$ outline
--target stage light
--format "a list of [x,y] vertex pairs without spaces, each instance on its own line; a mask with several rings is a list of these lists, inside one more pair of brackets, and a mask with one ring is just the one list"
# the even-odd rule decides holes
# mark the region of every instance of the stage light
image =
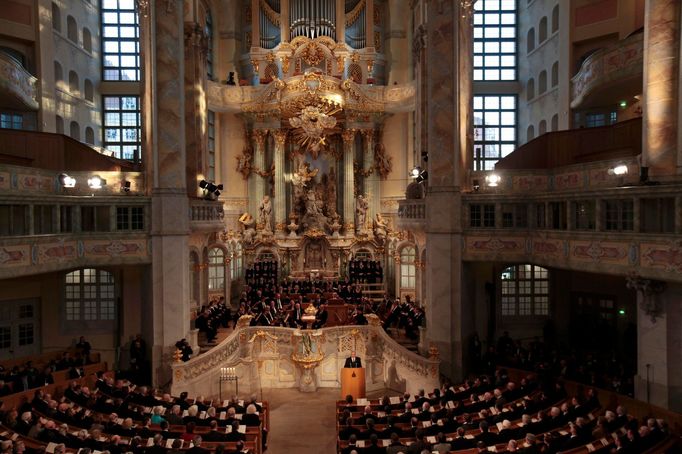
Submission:
[[106,180],[103,179],[97,175],[95,175],[90,178],[88,178],[87,183],[88,181],[88,186],[92,189],[101,189],[105,184],[106,186]]
[[124,192],[130,192],[131,188],[131,182],[126,180],[125,180],[121,182],[121,190]]
[[625,100],[621,100],[619,104],[621,108],[623,108],[627,107],[627,101]]
[[474,191],[478,191],[480,188],[480,184],[478,179],[474,179],[473,182],[473,189]]
[[620,309],[619,311],[619,315],[625,315],[626,313],[627,312],[623,309]]
[[499,175],[495,174],[490,174],[485,177],[486,184],[490,187],[497,187],[501,181],[501,177]]
[[59,176],[59,180],[63,187],[66,188],[74,188],[76,184],[76,178],[72,177],[67,174],[64,173]]
[[428,179],[428,172],[424,170],[424,171],[421,172],[416,179],[417,184],[418,183],[421,183]]
[[417,166],[411,170],[410,175],[414,178],[418,178],[421,173],[421,168]]
[[627,165],[621,164],[609,169],[608,173],[612,175],[621,176],[625,175],[628,173],[628,169]]
[[201,180],[199,183],[199,187],[202,189],[206,189],[209,183],[205,180]]

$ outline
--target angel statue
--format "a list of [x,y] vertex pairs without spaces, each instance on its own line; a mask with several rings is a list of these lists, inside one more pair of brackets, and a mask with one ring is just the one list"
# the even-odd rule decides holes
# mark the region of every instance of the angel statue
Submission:
[[383,217],[380,213],[376,213],[374,224],[374,234],[376,238],[382,241],[386,238],[388,231],[388,220]]
[[299,116],[290,118],[289,123],[294,128],[300,129],[299,135],[301,136],[300,145],[306,145],[313,152],[313,156],[316,158],[322,146],[326,145],[326,141],[325,130],[334,128],[337,122],[332,112],[328,114],[313,106],[306,106],[301,112]]
[[392,159],[387,153],[384,145],[382,142],[378,142],[375,147],[375,167],[377,171],[381,178],[385,180],[392,169]]
[[302,187],[307,187],[307,184],[316,176],[320,169],[310,169],[310,164],[302,160],[299,165],[298,170],[292,176],[292,181],[295,186]]
[[244,213],[240,216],[239,221],[242,225],[243,229],[243,234],[242,232],[243,239],[246,244],[252,244],[256,235],[255,222],[254,218],[248,213]]

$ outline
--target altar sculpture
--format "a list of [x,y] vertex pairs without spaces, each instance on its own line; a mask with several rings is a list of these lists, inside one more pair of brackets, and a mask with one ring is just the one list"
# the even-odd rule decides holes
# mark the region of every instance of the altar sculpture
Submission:
[[356,207],[355,211],[356,219],[355,218],[356,233],[359,235],[366,235],[366,220],[367,212],[369,208],[369,204],[367,200],[362,195],[358,195],[356,199]]
[[259,226],[264,232],[268,233],[272,233],[272,222],[271,218],[272,210],[272,204],[269,196],[265,195],[263,198],[259,207]]

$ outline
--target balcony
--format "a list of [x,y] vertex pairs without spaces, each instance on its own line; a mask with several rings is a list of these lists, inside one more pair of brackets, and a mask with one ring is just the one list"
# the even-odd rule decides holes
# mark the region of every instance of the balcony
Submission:
[[19,110],[39,110],[39,105],[37,95],[37,78],[32,75],[24,68],[20,62],[4,52],[0,52],[0,99],[3,99],[3,105],[7,107]]
[[629,159],[642,153],[642,118],[636,118],[609,126],[590,128],[585,128],[561,131],[544,134],[516,149],[509,155],[498,162],[495,166],[496,170],[539,169],[551,169],[564,166],[616,159]]
[[618,101],[641,93],[643,76],[643,33],[638,32],[611,46],[596,51],[585,60],[576,75],[572,78],[571,99],[571,108],[578,108],[583,109],[603,105],[616,105]]
[[190,224],[192,231],[201,231],[205,232],[216,231],[221,231],[225,229],[223,203],[220,201],[213,201],[197,199],[190,200]]
[[424,199],[408,199],[404,200],[399,200],[398,213],[398,228],[402,229],[417,230],[424,230],[426,223],[426,204]]

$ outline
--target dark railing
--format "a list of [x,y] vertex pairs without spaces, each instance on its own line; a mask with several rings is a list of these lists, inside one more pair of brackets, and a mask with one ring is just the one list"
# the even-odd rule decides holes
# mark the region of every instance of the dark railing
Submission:
[[547,133],[523,145],[496,164],[496,169],[512,170],[529,169],[546,169],[574,164],[638,156],[642,151],[642,118],[636,118],[608,126],[567,130]]

